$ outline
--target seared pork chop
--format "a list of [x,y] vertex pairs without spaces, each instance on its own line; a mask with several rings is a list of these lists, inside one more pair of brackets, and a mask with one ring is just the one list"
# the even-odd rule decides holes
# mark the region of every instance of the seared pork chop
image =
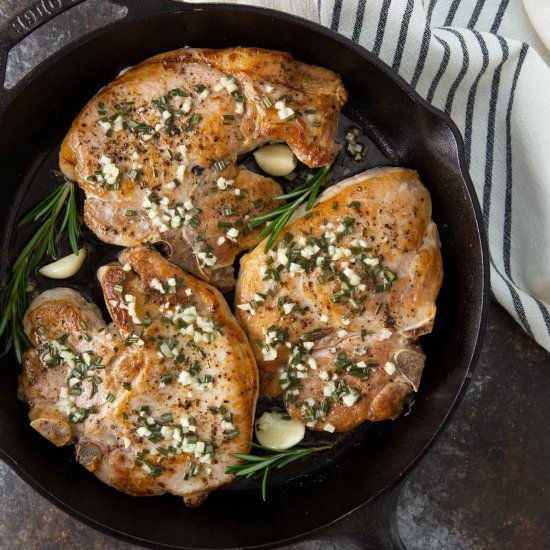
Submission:
[[288,412],[314,430],[341,431],[352,429],[365,420],[380,420],[397,417],[402,412],[406,397],[418,388],[425,358],[416,341],[418,337],[431,331],[436,310],[435,301],[442,281],[442,263],[437,229],[431,218],[431,197],[414,171],[400,168],[381,168],[365,172],[326,189],[310,212],[298,211],[279,237],[275,246],[266,255],[262,244],[242,258],[236,296],[238,317],[248,334],[260,369],[261,393],[272,396],[283,395]]
[[237,254],[255,245],[258,231],[249,227],[250,218],[276,208],[273,198],[282,192],[277,183],[236,165],[240,156],[267,142],[287,142],[301,161],[313,168],[331,163],[338,151],[335,137],[339,112],[346,99],[346,92],[338,75],[329,70],[296,62],[289,54],[253,48],[234,48],[225,50],[183,49],[156,56],[126,71],[93,98],[75,120],[61,148],[60,168],[69,179],[77,181],[86,194],[84,213],[86,223],[101,240],[111,244],[130,246],[146,242],[163,242],[167,244],[171,260],[200,277],[226,290],[235,286],[232,265]]
[[257,392],[257,372],[250,346],[219,291],[164,260],[158,253],[142,247],[123,250],[117,263],[101,267],[98,274],[114,324],[106,325],[98,308],[71,289],[59,288],[43,292],[31,304],[24,318],[24,329],[35,346],[24,354],[20,390],[30,409],[31,426],[57,446],[76,443],[76,459],[107,484],[132,495],[154,495],[167,492],[183,496],[189,505],[199,505],[209,492],[231,481],[233,477],[225,473],[226,467],[236,461],[232,454],[249,451]]

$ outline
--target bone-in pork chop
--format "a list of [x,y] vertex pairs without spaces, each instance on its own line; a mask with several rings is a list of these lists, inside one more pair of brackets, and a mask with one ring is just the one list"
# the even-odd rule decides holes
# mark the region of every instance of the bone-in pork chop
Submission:
[[233,477],[225,473],[226,467],[236,461],[232,454],[249,451],[257,392],[257,373],[253,355],[245,336],[218,290],[186,273],[146,247],[136,247],[122,252],[118,262],[100,268],[99,276],[113,324],[106,325],[98,308],[71,289],[61,288],[45,291],[32,302],[24,320],[25,330],[35,347],[24,354],[19,393],[29,405],[31,426],[57,446],[76,444],[76,459],[107,484],[132,495],[154,495],[167,492],[183,496],[189,505],[199,505],[209,492],[231,481]]
[[129,69],[97,94],[78,115],[63,143],[60,156],[60,168],[69,179],[77,181],[86,194],[84,213],[86,223],[101,240],[111,244],[131,246],[147,242],[165,242],[170,259],[187,270],[223,289],[234,287],[233,262],[238,253],[252,247],[257,241],[257,232],[248,225],[251,218],[274,209],[277,205],[272,199],[282,191],[276,182],[239,166],[237,162],[242,155],[267,142],[287,142],[300,160],[310,167],[328,165],[339,151],[335,139],[339,112],[346,99],[346,92],[338,75],[329,70],[296,62],[289,54],[255,48],[234,48],[225,50],[183,49],[159,55]]
[[310,212],[299,211],[280,235],[274,248],[266,254],[262,244],[242,258],[236,296],[238,317],[248,334],[259,366],[262,393],[273,396],[283,394],[288,412],[314,430],[343,431],[351,429],[366,420],[380,420],[397,417],[402,412],[407,396],[418,389],[425,358],[417,342],[418,337],[431,331],[436,310],[435,301],[442,281],[442,262],[437,229],[431,218],[431,197],[414,171],[400,168],[384,168],[370,170],[335,185],[324,192]]

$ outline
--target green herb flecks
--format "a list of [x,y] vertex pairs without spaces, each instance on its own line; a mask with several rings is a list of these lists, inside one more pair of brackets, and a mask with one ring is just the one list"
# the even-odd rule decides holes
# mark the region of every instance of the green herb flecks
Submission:
[[250,478],[262,475],[262,499],[266,502],[267,479],[270,471],[273,467],[279,469],[294,461],[302,458],[316,452],[326,450],[331,448],[330,446],[314,447],[294,447],[287,450],[275,451],[261,445],[253,443],[253,447],[267,452],[263,455],[257,455],[236,453],[234,456],[243,461],[239,464],[230,466],[225,470],[227,474],[233,473],[238,477]]
[[12,267],[10,280],[3,290],[2,303],[2,315],[0,323],[0,338],[4,340],[4,347],[1,356],[6,355],[13,346],[18,361],[20,362],[24,350],[31,345],[22,328],[23,317],[28,306],[27,293],[27,281],[42,260],[45,255],[49,256],[54,260],[58,258],[57,245],[63,233],[67,232],[72,251],[78,256],[79,250],[78,241],[81,235],[81,227],[77,211],[74,183],[66,181],[44,199],[19,222],[18,228],[35,222],[40,224],[25,246],[21,250]]
[[291,200],[286,205],[282,206],[271,212],[255,217],[251,221],[251,226],[255,228],[265,223],[269,224],[259,233],[259,239],[261,240],[269,235],[264,249],[267,253],[281,231],[288,222],[296,210],[307,200],[305,208],[307,212],[312,208],[318,195],[321,186],[324,182],[330,169],[330,165],[319,169],[312,177],[292,191],[286,194],[276,197],[275,200]]

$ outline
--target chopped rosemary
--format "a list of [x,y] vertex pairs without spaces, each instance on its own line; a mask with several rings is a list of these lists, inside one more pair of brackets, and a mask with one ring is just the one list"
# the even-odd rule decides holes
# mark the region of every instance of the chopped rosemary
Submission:
[[315,452],[326,450],[331,448],[331,446],[312,447],[294,447],[287,450],[275,451],[261,445],[253,443],[253,447],[266,451],[266,454],[262,455],[243,454],[237,453],[234,456],[242,461],[240,464],[232,465],[227,468],[225,474],[233,473],[238,477],[250,478],[259,475],[263,470],[262,483],[262,499],[266,502],[267,479],[270,469],[274,467],[281,468],[292,462]]
[[201,121],[202,117],[203,116],[199,113],[194,113],[189,120],[188,124],[188,128],[191,128],[195,126]]
[[312,177],[292,191],[286,194],[276,197],[275,200],[282,200],[293,199],[292,201],[268,213],[252,218],[251,225],[254,228],[268,222],[265,228],[260,232],[259,237],[260,240],[269,235],[264,250],[268,251],[281,231],[301,204],[307,199],[306,207],[306,211],[311,210],[317,197],[321,186],[325,180],[330,168],[330,164],[318,170]]
[[81,228],[77,210],[74,183],[65,181],[26,215],[22,218],[17,227],[39,222],[39,226],[19,253],[11,268],[11,277],[3,292],[2,301],[2,317],[0,323],[0,338],[4,339],[5,344],[1,356],[6,355],[13,346],[18,361],[20,362],[24,350],[32,345],[22,329],[22,321],[28,304],[26,287],[28,279],[46,254],[53,259],[58,259],[57,245],[63,233],[67,232],[72,251],[78,256],[79,250],[78,241],[81,235]]
[[173,377],[171,373],[166,373],[161,376],[161,383],[162,383],[166,385],[172,383]]

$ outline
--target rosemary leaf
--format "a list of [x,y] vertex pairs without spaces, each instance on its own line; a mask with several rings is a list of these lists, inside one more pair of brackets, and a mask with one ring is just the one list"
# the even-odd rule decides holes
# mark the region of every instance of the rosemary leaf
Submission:
[[308,201],[306,205],[306,211],[311,210],[317,197],[320,187],[324,180],[328,172],[329,167],[325,167],[320,170],[319,178],[318,176],[317,180],[312,184],[310,195]]
[[251,220],[251,225],[253,228],[261,225],[265,222],[277,217],[281,214],[285,213],[288,209],[288,205],[284,205],[271,212],[255,217]]
[[242,454],[237,453],[234,456],[243,462],[230,466],[226,469],[226,473],[233,473],[238,477],[250,478],[259,475],[262,471],[262,499],[266,501],[267,481],[270,470],[274,467],[281,468],[292,462],[315,452],[326,450],[331,448],[330,446],[314,447],[294,447],[287,450],[275,451],[264,446],[252,443],[253,447],[260,449],[267,453],[262,455]]
[[62,185],[44,199],[20,220],[17,226],[21,227],[33,221],[43,221],[44,215],[49,213],[54,205],[58,203],[60,196],[64,194],[65,190],[65,185]]
[[269,472],[269,467],[268,465],[265,469],[262,481],[262,499],[265,503],[266,501],[267,481],[267,479]]
[[74,183],[65,181],[20,220],[18,227],[34,223],[40,224],[29,240],[19,253],[11,268],[11,277],[2,294],[2,316],[0,322],[0,337],[4,342],[4,348],[0,356],[7,354],[13,346],[17,360],[21,363],[22,355],[26,349],[32,345],[23,330],[22,325],[24,315],[28,306],[27,293],[27,280],[38,266],[45,254],[57,259],[57,245],[64,231],[67,231],[72,250],[77,254],[79,249],[78,240],[81,235],[81,228],[77,210]]
[[323,184],[330,169],[330,164],[318,170],[312,177],[289,193],[275,197],[275,200],[281,200],[294,199],[294,200],[268,213],[252,218],[250,227],[255,228],[267,222],[269,222],[259,234],[260,241],[268,236],[264,250],[267,253],[276,240],[278,235],[291,218],[294,213],[302,204],[307,199],[305,210],[309,211],[313,206],[317,197],[322,184]]

